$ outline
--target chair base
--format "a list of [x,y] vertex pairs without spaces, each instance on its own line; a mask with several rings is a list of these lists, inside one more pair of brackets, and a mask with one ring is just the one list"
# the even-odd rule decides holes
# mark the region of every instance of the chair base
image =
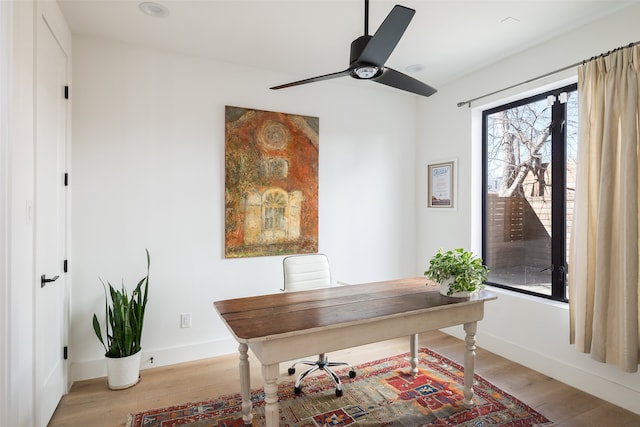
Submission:
[[335,391],[336,397],[341,397],[343,394],[342,387],[342,383],[339,376],[330,368],[338,366],[347,366],[350,368],[349,375],[350,378],[356,378],[356,372],[353,366],[345,362],[329,362],[325,354],[320,354],[317,361],[301,360],[294,363],[288,370],[288,375],[293,375],[295,372],[295,366],[299,364],[307,365],[311,367],[299,375],[294,386],[294,393],[299,394],[302,392],[301,383],[306,376],[318,370],[322,370],[328,373],[335,385],[336,389]]

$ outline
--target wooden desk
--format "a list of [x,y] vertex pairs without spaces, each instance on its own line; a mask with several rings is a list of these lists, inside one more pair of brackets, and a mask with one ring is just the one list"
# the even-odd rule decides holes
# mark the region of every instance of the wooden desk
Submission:
[[405,336],[411,337],[410,342],[412,372],[417,373],[417,333],[462,324],[466,333],[466,348],[464,364],[464,406],[472,406],[475,351],[475,337],[477,322],[483,318],[485,301],[496,299],[494,294],[482,291],[470,298],[459,299],[440,295],[437,285],[425,286],[426,279],[421,277],[372,283],[234,299],[214,302],[214,306],[239,344],[240,372],[243,421],[251,425],[252,416],[251,411],[248,348],[250,348],[262,365],[262,373],[264,380],[266,426],[273,427],[279,425],[277,383],[280,362]]

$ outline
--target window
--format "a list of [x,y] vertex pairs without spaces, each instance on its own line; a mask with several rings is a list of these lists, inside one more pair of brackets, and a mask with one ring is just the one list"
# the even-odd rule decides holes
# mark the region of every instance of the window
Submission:
[[286,230],[285,214],[287,203],[287,198],[284,192],[275,190],[267,193],[263,204],[264,214],[264,230],[268,231],[271,230]]
[[562,301],[567,301],[566,271],[568,242],[573,208],[578,121],[577,86],[575,84],[487,110],[483,114],[483,258],[490,271],[487,283],[500,287]]

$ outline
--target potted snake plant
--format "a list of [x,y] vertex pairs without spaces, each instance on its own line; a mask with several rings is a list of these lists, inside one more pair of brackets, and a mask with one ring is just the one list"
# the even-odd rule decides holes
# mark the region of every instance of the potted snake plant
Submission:
[[108,385],[111,390],[123,389],[131,387],[139,381],[141,342],[144,318],[148,296],[150,257],[148,250],[146,250],[147,262],[147,274],[139,282],[130,294],[123,283],[120,289],[114,288],[109,282],[105,283],[100,279],[105,291],[105,322],[104,335],[97,314],[93,314],[93,329],[98,339],[104,347],[107,366]]
[[482,258],[476,257],[473,253],[460,248],[444,252],[442,248],[429,260],[429,268],[425,271],[424,275],[428,278],[440,284],[440,293],[444,295],[456,297],[468,297],[473,293],[483,288],[489,271],[487,267],[483,265]]

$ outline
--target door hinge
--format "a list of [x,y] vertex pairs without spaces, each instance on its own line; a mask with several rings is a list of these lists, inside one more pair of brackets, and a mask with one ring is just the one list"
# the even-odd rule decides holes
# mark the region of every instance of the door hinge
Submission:
[[64,90],[64,97],[65,99],[69,99],[69,86],[67,85],[65,85]]
[[65,346],[63,348],[63,359],[66,360],[68,359],[68,348],[69,347]]
[[65,259],[63,262],[63,272],[66,273],[68,272],[68,260]]
[[68,186],[69,180],[68,173],[65,173],[64,176],[64,186]]

